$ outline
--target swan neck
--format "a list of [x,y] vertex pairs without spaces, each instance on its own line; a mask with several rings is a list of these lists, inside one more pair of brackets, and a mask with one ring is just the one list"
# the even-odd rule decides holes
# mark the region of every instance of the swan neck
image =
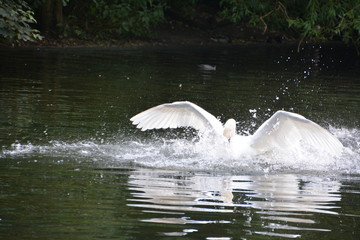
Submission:
[[224,125],[223,135],[227,138],[230,143],[231,138],[235,135],[236,131],[236,123],[234,119],[229,119]]

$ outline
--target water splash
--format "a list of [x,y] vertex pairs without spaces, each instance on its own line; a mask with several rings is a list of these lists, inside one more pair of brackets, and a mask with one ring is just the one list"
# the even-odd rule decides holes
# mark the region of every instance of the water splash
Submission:
[[52,141],[45,145],[21,144],[17,142],[1,151],[0,158],[20,158],[29,157],[33,159],[52,158],[57,162],[71,161],[97,163],[103,167],[110,166],[117,167],[127,165],[133,165],[151,168],[160,168],[199,171],[213,171],[239,173],[252,173],[317,171],[344,174],[360,174],[360,133],[359,129],[331,128],[330,130],[345,144],[345,150],[341,157],[334,157],[305,148],[302,152],[285,153],[279,152],[255,156],[247,153],[241,154],[231,152],[226,144],[214,144],[205,139],[201,139],[197,137],[183,138],[152,137],[144,139],[139,139],[122,135],[110,142],[82,141],[72,143],[57,141]]

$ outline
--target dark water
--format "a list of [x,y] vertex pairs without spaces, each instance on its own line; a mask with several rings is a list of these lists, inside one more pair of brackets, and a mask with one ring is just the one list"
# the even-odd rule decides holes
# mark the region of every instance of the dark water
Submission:
[[[245,46],[247,47],[119,49],[0,49],[0,239],[277,239],[281,238],[322,239],[359,239],[360,232],[360,59],[351,49],[341,46],[305,46],[300,53],[296,53],[297,46]],[[337,158],[307,155],[262,159],[234,158],[223,152],[221,148],[204,143],[190,129],[139,131],[131,125],[129,118],[137,113],[155,105],[179,100],[192,101],[217,116],[223,121],[231,117],[239,121],[238,133],[250,134],[278,109],[297,112],[329,129],[346,146],[343,155]],[[216,64],[216,71],[203,71],[198,69],[197,64]]]

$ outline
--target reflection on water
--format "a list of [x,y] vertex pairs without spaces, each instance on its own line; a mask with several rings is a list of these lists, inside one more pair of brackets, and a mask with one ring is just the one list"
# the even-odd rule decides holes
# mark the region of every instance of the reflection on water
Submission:
[[[271,236],[294,237],[301,236],[303,231],[332,231],[326,228],[320,228],[313,214],[338,215],[336,202],[341,201],[340,189],[342,184],[335,180],[324,178],[309,179],[292,174],[265,175],[259,176],[214,176],[207,174],[188,174],[180,172],[147,170],[143,169],[132,172],[129,178],[129,188],[132,192],[133,198],[129,199],[129,206],[141,208],[145,212],[163,216],[143,219],[140,221],[156,223],[193,225],[204,224],[214,224],[214,220],[195,219],[188,217],[189,213],[194,212],[231,214],[237,217],[237,222],[241,214],[242,226],[247,229],[248,234],[258,234]],[[216,224],[233,224],[235,220],[225,220],[217,219]],[[184,235],[188,229],[185,228],[179,235]],[[254,230],[260,225],[260,230]],[[287,230],[293,231],[290,235]]]
[[[299,54],[296,50],[297,46],[253,46],[203,48],[99,49],[95,48],[47,49],[0,49],[0,239],[142,239],[276,239],[280,238],[325,239],[359,239],[360,179],[360,121],[360,64],[359,57],[347,48],[340,46],[305,46]],[[143,110],[158,104],[188,99],[209,111],[221,120],[233,118],[239,121],[239,134],[252,134],[267,118],[280,109],[298,112],[334,133],[347,148],[347,152],[339,158],[333,159],[312,155],[276,156],[263,159],[235,158],[221,146],[214,146],[196,137],[193,131],[185,129],[170,131],[153,130],[145,133],[137,130],[129,121],[130,117]],[[216,65],[216,70],[199,69],[198,64]]]

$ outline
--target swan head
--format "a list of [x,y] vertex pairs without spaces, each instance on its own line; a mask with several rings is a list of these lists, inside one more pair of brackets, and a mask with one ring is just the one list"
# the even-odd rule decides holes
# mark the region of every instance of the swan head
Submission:
[[228,119],[224,125],[223,135],[228,139],[229,142],[230,140],[234,135],[235,137],[236,129],[236,121],[233,119],[229,119],[229,121]]

